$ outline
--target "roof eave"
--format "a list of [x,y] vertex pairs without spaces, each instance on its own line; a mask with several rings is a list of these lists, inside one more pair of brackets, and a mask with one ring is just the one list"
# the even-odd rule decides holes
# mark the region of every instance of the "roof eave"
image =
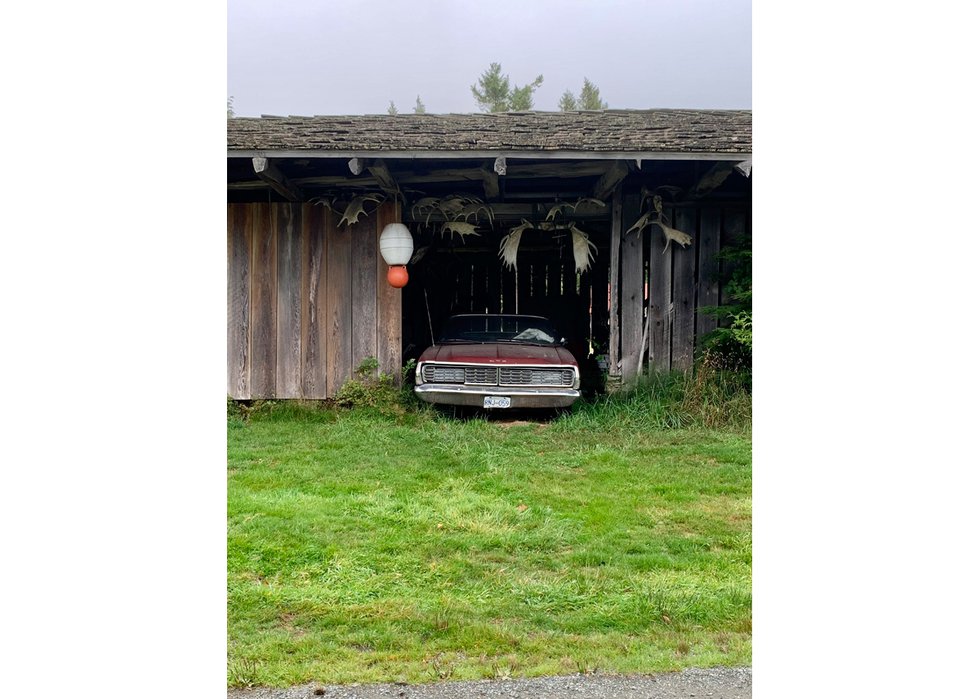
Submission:
[[752,151],[706,151],[702,152],[686,151],[665,152],[657,151],[591,151],[557,150],[375,150],[326,150],[304,149],[295,150],[281,149],[229,149],[227,158],[250,158],[255,157],[278,158],[375,158],[424,159],[475,159],[503,157],[517,159],[617,160],[681,160],[710,161],[742,161],[752,157]]

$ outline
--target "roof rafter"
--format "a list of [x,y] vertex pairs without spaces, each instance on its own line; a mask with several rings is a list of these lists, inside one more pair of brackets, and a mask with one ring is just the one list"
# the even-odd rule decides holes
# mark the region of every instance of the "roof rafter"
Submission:
[[629,171],[626,161],[618,160],[611,164],[607,170],[599,179],[593,189],[593,197],[600,200],[604,200],[610,196],[618,184],[625,178]]
[[263,157],[253,157],[252,162],[255,173],[269,186],[286,199],[293,202],[298,202],[302,200],[302,191],[285,177],[272,162],[269,158]]

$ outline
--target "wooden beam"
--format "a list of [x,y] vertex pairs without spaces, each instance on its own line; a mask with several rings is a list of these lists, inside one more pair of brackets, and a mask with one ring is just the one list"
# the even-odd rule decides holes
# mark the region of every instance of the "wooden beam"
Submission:
[[696,185],[689,190],[685,197],[687,199],[696,199],[704,196],[723,184],[737,165],[732,162],[718,162],[701,177]]
[[[605,173],[608,168],[605,164],[593,161],[555,164],[544,163],[524,164],[511,164],[508,169],[510,179],[561,178],[577,178],[597,176]],[[485,181],[487,168],[470,168],[434,169],[425,173],[417,173],[409,171],[392,171],[392,177],[400,184],[417,184],[450,182],[459,180],[478,181]],[[293,183],[299,187],[334,186],[377,187],[378,183],[377,177],[369,176],[354,177],[332,175],[301,178],[294,179]],[[264,183],[251,181],[227,183],[228,189],[254,189],[264,187]],[[500,174],[493,170],[494,176]]]
[[621,160],[617,160],[609,167],[596,184],[593,190],[593,197],[601,200],[605,200],[628,174],[628,167],[625,162]]
[[[695,271],[697,258],[695,246],[685,248],[673,242],[666,253],[673,256],[672,284],[672,296],[673,322],[671,332],[671,370],[689,371],[693,368],[695,340],[695,312],[697,288]],[[677,229],[696,234],[696,211],[692,209],[684,209],[676,212],[675,225]]]
[[[648,350],[652,369],[661,372],[669,372],[671,365],[672,285],[672,255],[663,253],[663,236],[659,226],[650,226],[649,230],[649,304],[648,313],[651,320],[648,338]],[[674,210],[672,206],[664,210],[670,225],[674,225]]]
[[615,390],[621,385],[622,375],[619,365],[619,344],[620,340],[619,317],[619,303],[620,247],[623,225],[622,209],[623,205],[621,187],[617,187],[614,192],[612,204],[612,217],[610,229],[610,274],[609,291],[610,295],[609,330],[609,364],[607,389],[611,391]]
[[256,157],[252,159],[254,172],[274,190],[289,201],[294,202],[298,202],[302,200],[301,190],[288,180],[268,158],[260,157]]
[[[643,257],[644,239],[641,233],[634,232],[628,235],[623,235],[619,253],[621,289],[619,299],[621,309],[619,326],[621,338],[622,378],[624,385],[634,382],[643,353],[642,340],[645,286],[643,276],[644,261]],[[629,223],[639,218],[641,207],[640,197],[637,193],[622,196],[622,228],[628,228]]]
[[367,169],[377,181],[380,187],[385,193],[392,194],[396,194],[400,192],[397,182],[389,170],[385,162],[380,159],[374,159]]
[[488,168],[482,168],[481,172],[483,176],[483,185],[485,197],[488,199],[493,199],[499,197],[499,176],[497,172]]

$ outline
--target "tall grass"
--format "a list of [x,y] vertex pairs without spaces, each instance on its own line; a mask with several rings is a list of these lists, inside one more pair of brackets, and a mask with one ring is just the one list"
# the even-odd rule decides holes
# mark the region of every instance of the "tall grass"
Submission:
[[653,373],[642,376],[629,387],[617,392],[599,395],[592,399],[578,402],[559,422],[560,426],[569,429],[578,429],[586,427],[616,427],[667,429],[698,428],[718,428],[751,429],[751,395],[743,377],[731,373],[702,368],[694,373]]

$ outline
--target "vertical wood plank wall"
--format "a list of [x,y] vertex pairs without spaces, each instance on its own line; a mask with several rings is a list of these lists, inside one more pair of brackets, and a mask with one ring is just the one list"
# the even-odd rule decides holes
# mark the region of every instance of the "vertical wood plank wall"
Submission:
[[399,219],[398,206],[388,203],[354,226],[337,227],[335,217],[313,204],[249,203],[228,205],[228,266],[227,391],[235,399],[282,398],[322,399],[334,394],[366,357],[377,357],[380,370],[400,379],[401,353],[401,291],[386,284],[387,267],[378,253],[378,239],[385,224]]
[[[748,205],[715,205],[664,207],[672,226],[693,236],[695,241],[686,249],[673,242],[664,254],[665,238],[657,225],[646,230],[648,262],[642,280],[628,289],[624,282],[622,311],[624,330],[622,338],[624,363],[628,348],[633,346],[635,331],[628,336],[625,331],[626,317],[637,317],[644,302],[643,289],[647,289],[646,308],[650,320],[646,364],[657,371],[676,370],[686,371],[692,367],[698,339],[718,326],[716,316],[700,310],[727,303],[723,289],[724,281],[731,276],[730,266],[719,262],[717,255],[721,248],[734,242],[735,237],[747,233]],[[634,222],[624,216],[624,226],[628,228]],[[624,364],[624,379],[629,368]],[[638,308],[629,309],[626,304],[632,304]]]

